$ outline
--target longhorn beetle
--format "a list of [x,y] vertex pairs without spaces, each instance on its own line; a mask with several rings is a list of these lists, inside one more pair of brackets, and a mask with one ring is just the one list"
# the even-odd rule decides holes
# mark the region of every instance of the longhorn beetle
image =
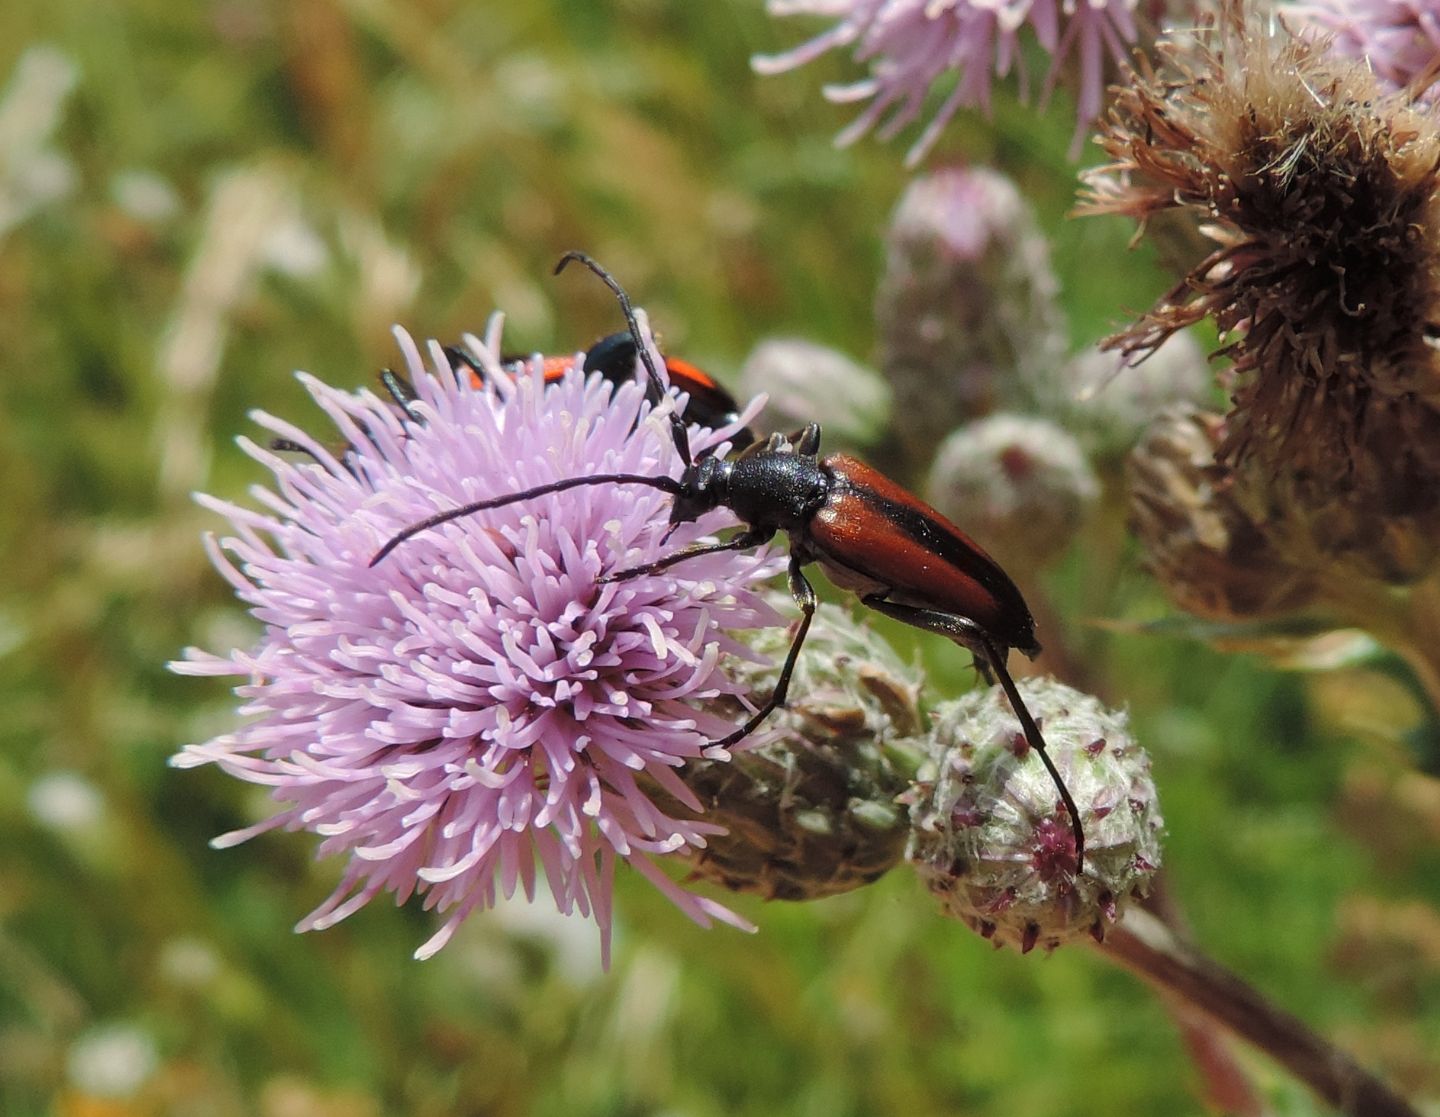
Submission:
[[[733,396],[714,378],[694,364],[669,355],[662,355],[666,376],[671,390],[679,390],[689,396],[685,410],[686,422],[716,428],[738,421],[739,406]],[[597,372],[617,386],[635,378],[638,344],[628,331],[611,334],[597,341],[586,351],[582,367],[585,373]],[[573,365],[573,357],[543,357],[543,380],[548,384],[563,377]],[[755,433],[747,427],[737,431],[730,439],[732,450],[741,451],[757,441]],[[469,358],[455,350],[445,350],[453,365],[457,357],[471,370],[472,377],[483,383],[484,373]],[[524,360],[502,358],[502,366],[519,370],[524,366]],[[649,390],[652,404],[657,405],[666,397],[654,395],[659,389],[658,383],[650,383]]]
[[[739,406],[724,386],[693,363],[665,355],[664,362],[669,384],[688,395],[685,413],[688,421],[713,428],[739,423]],[[617,332],[595,342],[585,353],[582,369],[586,374],[598,372],[615,387],[634,379],[637,357],[636,344],[629,332]],[[377,377],[391,399],[410,422],[423,426],[424,418],[412,408],[418,397],[409,380],[389,368],[382,368]],[[485,384],[487,373],[473,358],[456,346],[443,346],[443,352],[456,372],[464,371],[477,389]],[[558,381],[574,367],[574,355],[540,357],[543,382],[547,385]],[[733,451],[745,450],[758,440],[750,426],[737,427],[729,440]],[[275,438],[269,443],[272,450],[310,455],[310,449],[289,438]],[[501,359],[501,367],[512,376],[524,373],[528,359],[508,356]],[[652,404],[658,405],[664,397],[656,395],[657,387],[651,384],[648,393]]]
[[[669,385],[687,394],[686,414],[688,421],[714,428],[736,423],[739,417],[739,407],[732,395],[716,380],[693,363],[665,355],[664,362]],[[582,367],[585,373],[598,372],[615,386],[634,379],[637,356],[637,344],[629,332],[619,332],[599,339],[586,351]],[[381,371],[380,379],[390,396],[413,422],[421,421],[411,408],[417,397],[412,386],[401,376],[388,368]],[[457,347],[445,346],[443,351],[454,369],[466,371],[476,387],[483,385],[487,374],[470,356]],[[542,357],[542,379],[547,385],[561,379],[574,365],[574,356]],[[757,435],[748,427],[741,427],[730,438],[732,450],[743,450],[757,442]],[[501,359],[502,368],[512,374],[523,372],[527,358],[506,356]],[[658,381],[648,387],[651,403],[657,405],[666,397],[656,395]]]
[[[1041,758],[1068,813],[1075,842],[1077,875],[1083,867],[1084,835],[1076,804],[1046,749],[1044,740],[1005,665],[1012,647],[1032,658],[1040,651],[1031,614],[1021,593],[1001,567],[942,514],[870,467],[844,454],[819,456],[820,426],[813,422],[791,436],[775,434],[729,461],[710,454],[692,455],[685,421],[673,409],[669,415],[671,435],[685,469],[678,480],[664,475],[598,474],[569,478],[455,507],[411,524],[390,538],[369,562],[372,568],[408,539],[435,526],[487,510],[583,486],[635,483],[672,495],[671,528],[719,508],[729,509],[745,526],[728,540],[690,545],[651,563],[602,575],[601,583],[656,573],[696,556],[761,546],[783,529],[789,538],[788,587],[803,614],[771,696],[743,725],[714,744],[729,747],[755,731],[784,700],[818,601],[802,567],[816,562],[836,586],[856,592],[863,604],[904,623],[945,636],[971,651],[987,682],[997,677],[1022,727],[1025,740]],[[662,399],[667,394],[626,293],[610,274],[586,254],[572,251],[560,258],[556,274],[575,260],[596,274],[617,297],[649,383]]]

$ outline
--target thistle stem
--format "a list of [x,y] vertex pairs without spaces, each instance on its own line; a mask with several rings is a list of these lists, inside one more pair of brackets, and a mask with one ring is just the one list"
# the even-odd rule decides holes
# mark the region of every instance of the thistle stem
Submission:
[[[1264,1107],[1244,1066],[1237,1060],[1230,1037],[1215,1032],[1208,1017],[1182,997],[1161,989],[1160,1000],[1172,1018],[1202,1083],[1206,1100],[1217,1111],[1237,1117],[1263,1117]],[[1090,693],[1103,694],[1103,684],[1094,667],[1095,656],[1077,654],[1068,646],[1067,630],[1037,577],[1024,578],[1030,588],[1029,600],[1039,631],[1045,633],[1045,666],[1068,683]],[[1102,580],[1112,591],[1114,573],[1118,566],[1118,553],[1107,540],[1123,538],[1124,508],[1111,496],[1107,526],[1114,529],[1099,535],[1099,547],[1086,553],[1109,555],[1110,561],[1098,560]],[[1169,927],[1184,929],[1183,918],[1166,885],[1166,872],[1162,869],[1153,882],[1146,906]],[[1106,493],[1118,493],[1119,485],[1108,485]]]
[[[1208,1015],[1174,992],[1160,991],[1158,997],[1173,1019],[1194,1065],[1202,1080],[1205,1098],[1214,1111],[1234,1117],[1264,1117],[1267,1111],[1249,1072],[1234,1050],[1234,1037],[1216,1029]],[[1189,928],[1169,887],[1167,870],[1162,868],[1151,883],[1149,894],[1141,901],[1143,908],[1183,942],[1189,937]]]
[[1297,1018],[1271,1004],[1261,993],[1204,955],[1147,911],[1131,908],[1120,923],[1110,929],[1098,950],[1165,994],[1177,998],[1267,1054],[1311,1088],[1324,1101],[1350,1117],[1421,1117],[1416,1109],[1348,1055],[1309,1029]]

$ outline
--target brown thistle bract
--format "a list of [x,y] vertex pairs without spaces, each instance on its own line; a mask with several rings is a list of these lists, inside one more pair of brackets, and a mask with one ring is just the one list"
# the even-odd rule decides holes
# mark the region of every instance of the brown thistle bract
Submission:
[[1127,462],[1131,528],[1141,544],[1147,566],[1180,609],[1207,620],[1226,621],[1282,615],[1303,609],[1314,598],[1316,587],[1306,571],[1291,565],[1275,553],[1267,534],[1234,501],[1231,477],[1213,458],[1224,432],[1222,417],[1194,408],[1175,408],[1154,419]]
[[1440,141],[1435,122],[1398,95],[1385,95],[1363,65],[1327,55],[1325,43],[1295,39],[1283,28],[1263,29],[1228,3],[1219,28],[1161,48],[1163,75],[1140,73],[1119,93],[1100,140],[1113,161],[1089,176],[1081,213],[1122,213],[1140,219],[1177,207],[1198,214],[1216,246],[1138,322],[1106,343],[1138,360],[1179,329],[1211,316],[1226,342],[1233,407],[1215,458],[1233,477],[1235,498],[1291,564],[1399,583],[1419,578],[1432,565],[1440,538],[1440,205],[1437,193]]

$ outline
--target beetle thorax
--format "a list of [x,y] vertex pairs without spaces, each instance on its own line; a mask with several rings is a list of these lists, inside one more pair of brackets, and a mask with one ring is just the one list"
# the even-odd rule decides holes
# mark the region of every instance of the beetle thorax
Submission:
[[774,528],[788,532],[803,531],[829,498],[830,478],[814,456],[784,448],[763,450],[737,459],[728,480],[727,504],[741,520],[755,527]]

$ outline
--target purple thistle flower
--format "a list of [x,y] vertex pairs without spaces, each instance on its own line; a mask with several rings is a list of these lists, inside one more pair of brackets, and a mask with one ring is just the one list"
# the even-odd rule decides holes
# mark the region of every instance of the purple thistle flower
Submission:
[[1047,90],[1073,51],[1079,65],[1076,142],[1102,109],[1106,54],[1123,64],[1127,46],[1138,38],[1134,12],[1141,0],[770,0],[769,10],[773,15],[811,14],[837,18],[835,26],[783,55],[754,57],[751,64],[760,74],[773,74],[798,67],[831,50],[853,46],[856,60],[870,63],[870,78],[825,89],[826,98],[839,103],[870,101],[869,105],[836,141],[846,146],[869,132],[889,113],[877,134],[887,140],[919,116],[930,88],[945,75],[954,73],[955,86],[906,156],[907,165],[918,164],[956,111],[967,106],[989,109],[992,74],[1002,78],[1021,65],[1019,32],[1027,25],[1053,61],[1047,80]]
[[[174,756],[179,768],[214,763],[243,780],[272,786],[279,813],[214,841],[224,848],[280,826],[320,834],[319,855],[349,855],[341,884],[297,929],[328,928],[388,890],[402,903],[414,892],[449,917],[415,956],[435,954],[469,913],[521,888],[533,899],[538,864],[559,910],[594,916],[608,961],[612,877],[623,858],[702,926],[713,917],[749,929],[744,919],[670,881],[653,859],[704,842],[719,827],[669,816],[644,790],[648,781],[698,813],[701,806],[674,771],[686,759],[726,755],[709,744],[735,727],[702,707],[713,697],[744,692],[721,668],[726,656],[756,657],[725,631],[774,624],[779,618],[752,589],[776,572],[776,562],[755,552],[701,556],[658,574],[597,586],[600,573],[648,562],[707,534],[700,524],[681,525],[665,545],[669,497],[636,484],[588,486],[469,516],[423,532],[372,569],[370,558],[398,530],[446,507],[586,473],[679,474],[679,463],[664,416],[650,409],[639,381],[617,388],[576,371],[546,388],[537,369],[512,379],[498,368],[499,317],[484,342],[468,339],[491,385],[477,390],[432,342],[430,372],[409,336],[396,331],[425,421],[415,424],[372,392],[343,393],[302,374],[304,384],[350,445],[340,457],[287,422],[256,412],[261,426],[304,447],[314,460],[287,459],[241,438],[244,450],[274,473],[274,488],[253,490],[262,512],[203,495],[198,500],[231,520],[235,537],[206,541],[212,560],[265,628],[257,647],[216,656],[192,648],[172,667],[183,675],[242,676],[244,727]],[[696,449],[717,445],[733,431],[692,429]]]
[[1364,59],[1376,75],[1392,89],[1399,90],[1417,79],[1428,87],[1426,100],[1434,99],[1435,81],[1440,64],[1440,4],[1433,0],[1313,0],[1279,4],[1278,11],[1288,26],[1306,33],[1334,34],[1333,50],[1346,57]]

